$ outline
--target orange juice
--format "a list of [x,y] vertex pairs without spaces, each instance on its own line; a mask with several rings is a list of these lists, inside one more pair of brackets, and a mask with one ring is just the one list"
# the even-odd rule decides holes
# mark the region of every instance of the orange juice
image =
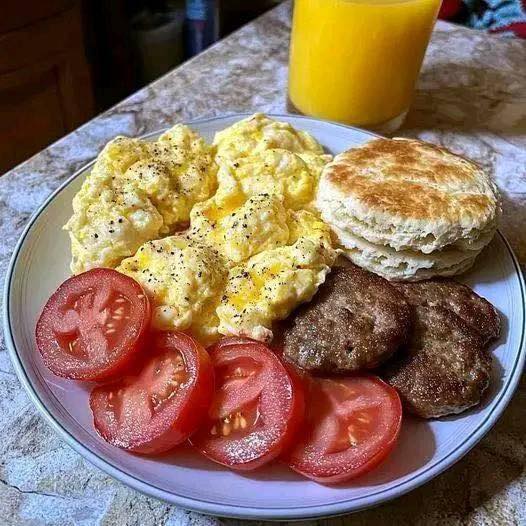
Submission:
[[416,81],[440,4],[440,0],[295,0],[290,55],[289,82],[289,99],[297,110],[307,115],[373,128],[381,129],[393,123],[400,124],[410,105]]

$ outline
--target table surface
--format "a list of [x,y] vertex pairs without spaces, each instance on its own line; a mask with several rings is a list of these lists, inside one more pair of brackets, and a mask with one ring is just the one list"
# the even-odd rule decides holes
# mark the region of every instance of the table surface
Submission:
[[[96,156],[103,145],[117,134],[136,136],[185,120],[240,111],[285,112],[288,42],[290,27],[290,5],[285,3],[104,113],[0,178],[0,254],[1,284],[10,255],[24,225],[37,206],[71,174]],[[417,137],[440,144],[477,161],[492,173],[504,196],[504,212],[501,229],[510,241],[524,269],[526,253],[526,41],[504,39],[439,22],[434,32],[418,85],[415,102],[399,135]],[[0,524],[63,525],[195,525],[237,524],[242,521],[216,519],[178,509],[139,494],[103,474],[66,446],[37,414],[15,376],[2,339],[0,345]],[[343,518],[315,522],[329,525],[410,524],[526,524],[526,383],[525,379],[500,421],[476,447],[450,470],[413,492],[383,506]]]

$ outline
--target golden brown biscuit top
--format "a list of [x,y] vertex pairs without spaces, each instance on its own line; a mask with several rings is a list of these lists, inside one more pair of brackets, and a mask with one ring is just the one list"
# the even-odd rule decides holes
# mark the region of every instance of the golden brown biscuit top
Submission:
[[344,196],[356,201],[366,208],[389,215],[420,220],[447,217],[448,221],[457,221],[461,217],[473,217],[484,216],[493,212],[496,202],[496,197],[488,177],[477,165],[440,147],[416,140],[402,139],[386,139],[382,138],[370,141],[361,147],[348,150],[337,156],[333,162],[327,166],[324,175],[327,182],[338,190]]

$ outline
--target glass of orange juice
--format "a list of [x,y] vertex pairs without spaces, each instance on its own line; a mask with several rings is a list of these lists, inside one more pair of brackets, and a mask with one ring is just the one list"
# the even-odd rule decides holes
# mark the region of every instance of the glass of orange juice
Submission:
[[364,127],[387,133],[394,131],[401,125],[410,106],[416,81],[437,15],[442,0],[295,0],[291,40],[289,72],[289,103],[295,111],[312,116]]

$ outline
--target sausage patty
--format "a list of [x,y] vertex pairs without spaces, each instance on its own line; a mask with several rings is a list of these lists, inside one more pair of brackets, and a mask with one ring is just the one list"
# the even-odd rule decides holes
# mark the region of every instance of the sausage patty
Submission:
[[435,279],[433,280],[410,283],[392,283],[398,290],[403,293],[411,305],[419,305],[438,306],[453,312],[481,337],[483,343],[487,343],[499,336],[500,330],[500,318],[494,306],[485,299],[478,295],[468,287],[455,281],[446,279]]
[[500,329],[500,322],[497,312],[491,304],[463,285],[450,280],[436,280],[427,282],[394,284],[403,293],[414,310],[414,324],[410,340],[405,348],[384,366],[381,376],[398,390],[406,407],[410,412],[425,418],[430,418],[459,413],[479,403],[483,393],[489,385],[491,368],[491,357],[487,349],[488,342],[498,336]]
[[390,357],[406,339],[410,330],[411,321],[410,308],[404,298],[387,280],[353,265],[333,269],[311,302],[302,306],[286,320],[282,327],[281,344],[285,357],[304,369],[320,373],[342,373],[375,367]]

